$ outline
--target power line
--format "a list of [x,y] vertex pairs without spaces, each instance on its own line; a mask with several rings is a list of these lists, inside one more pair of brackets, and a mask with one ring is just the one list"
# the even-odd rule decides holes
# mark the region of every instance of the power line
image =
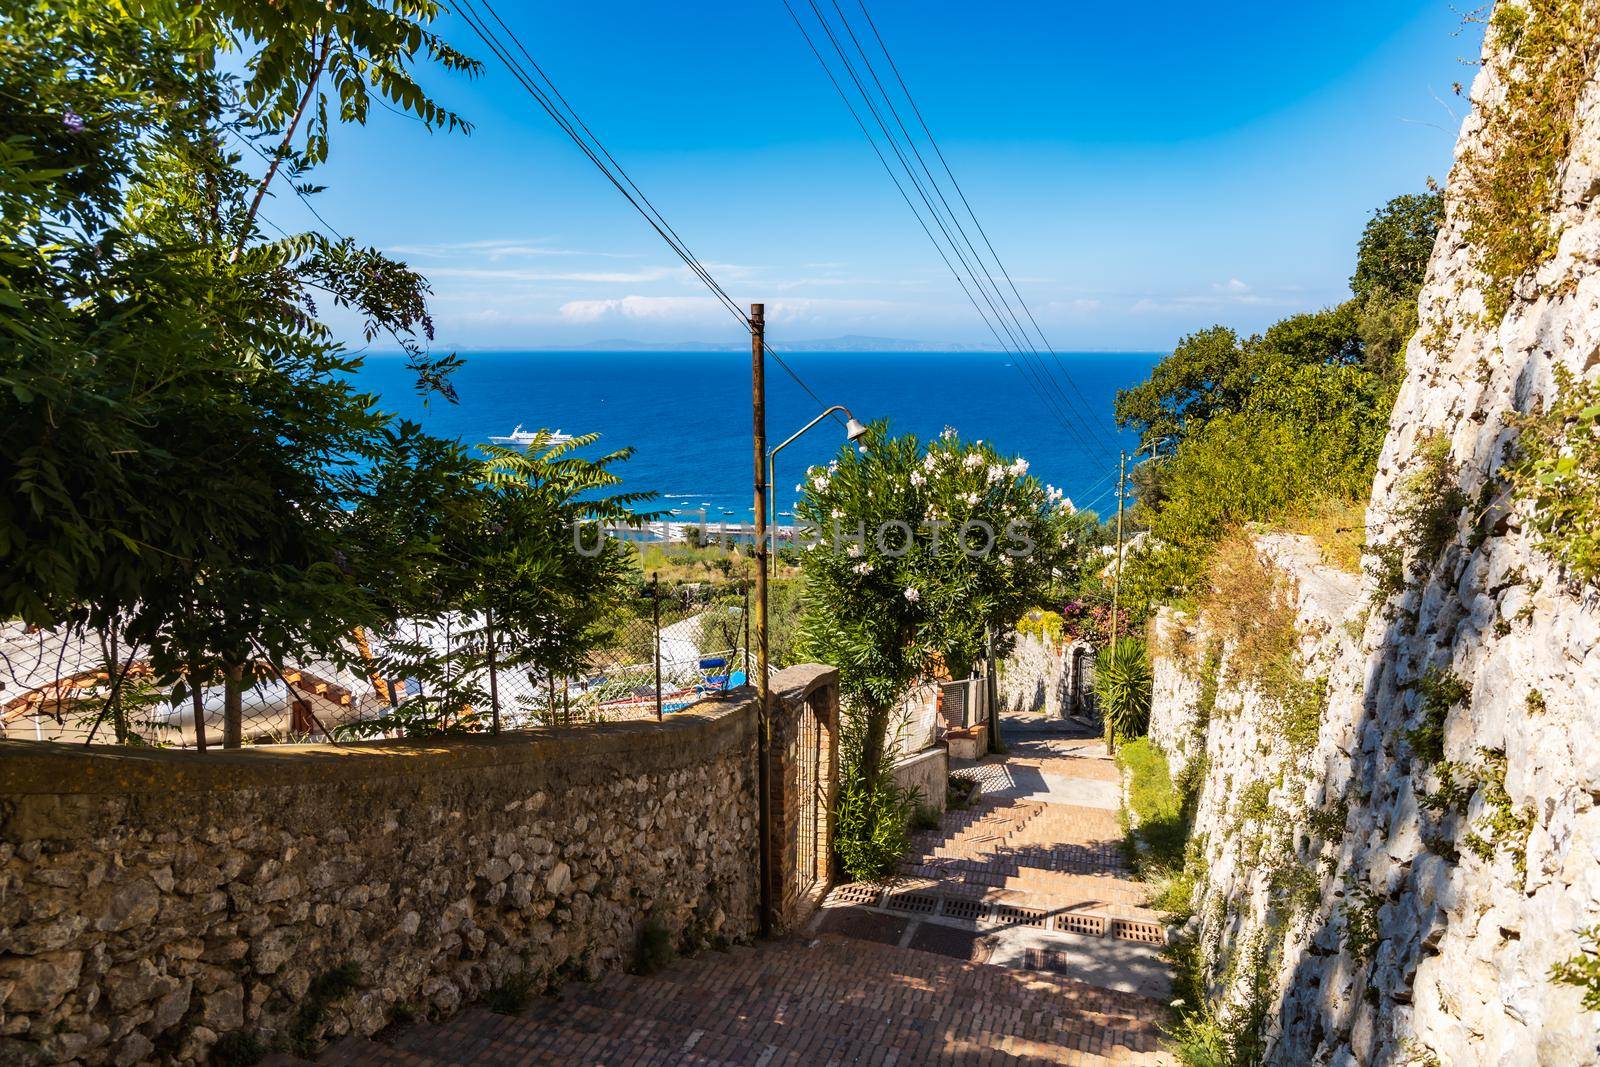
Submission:
[[[961,274],[951,262],[943,246],[933,234],[927,223],[912,201],[903,184],[857,111],[855,105],[840,83],[804,25],[788,2],[784,0],[785,6],[822,69],[876,155],[887,174],[923,231],[1002,350],[1008,353],[1012,351],[977,301]],[[1046,408],[1070,431],[1071,426],[1037,381],[1024,371],[1024,377]]]
[[[1000,306],[1015,328],[1015,334],[1008,325],[1005,332],[1015,342],[1020,335],[1021,341],[1017,347],[1026,346],[1032,353],[1039,367],[1045,369],[1045,378],[1054,389],[1056,394],[1076,418],[1084,418],[1083,414],[1075,410],[1074,406],[1045,366],[1039,353],[1010,303],[1001,290],[983,257],[976,248],[946,196],[942,187],[928,165],[914,138],[901,117],[900,112],[889,93],[844,11],[837,0],[831,0],[832,5],[845,32],[849,37],[866,70],[911,152],[927,179],[927,183],[933,190],[951,223],[955,228],[971,257],[971,261],[982,271],[983,277],[988,283],[988,290],[984,289],[983,284],[972,270],[966,255],[960,254],[960,249],[951,241],[963,264],[973,276],[973,281],[985,295],[985,301],[1005,325],[1006,319],[995,306],[994,301],[988,298],[988,292],[992,291],[1000,301]],[[826,30],[826,22],[815,0],[810,0],[811,6]],[[1111,450],[1105,448],[1104,443],[1096,440],[1095,445],[1101,448],[1108,459]],[[863,93],[864,98],[870,98],[858,80],[856,85]],[[937,215],[937,209],[929,202],[928,208]],[[949,231],[941,225],[941,229],[949,240]],[[904,166],[905,157],[896,150]],[[906,168],[915,181],[915,173]],[[886,128],[886,135],[893,137]],[[915,101],[911,100],[912,106],[915,107]],[[831,30],[828,35],[833,39]],[[834,46],[838,49],[837,40]],[[1085,419],[1086,424],[1092,421]],[[925,194],[923,200],[927,203]],[[918,181],[919,192],[921,185]],[[903,79],[901,84],[904,89]],[[880,48],[882,44],[880,36]]]
[[[1074,406],[1055,380],[964,228],[916,145],[842,10],[834,5],[845,28],[912,154],[916,157],[928,182],[923,183],[841,42],[815,0],[809,0],[812,11],[845,71],[933,223],[931,228],[827,60],[822,55],[816,41],[788,0],[783,0],[786,10],[906,204],[1001,348],[1017,357],[1018,369],[1042,403],[1087,454],[1111,455],[1104,442],[1085,435],[1093,424],[1086,420],[1082,430],[1066,413]],[[934,233],[935,227],[944,237],[943,244]],[[945,206],[942,214],[933,198]],[[931,197],[926,186],[934,188]]]
[[[863,0],[856,0],[862,13],[929,143],[933,148],[943,169],[992,257],[1033,327],[1040,340],[1057,364],[1061,366],[1061,358],[1049,343],[1031,310],[992,244],[929,126]],[[1095,410],[1062,365],[1063,376],[1088,411],[1093,414]],[[1103,415],[1095,429],[1105,425],[1115,441],[1115,427],[1103,422]]]
[[[473,0],[461,0],[456,9],[474,32],[541,107],[696,276],[747,331],[751,329],[748,317],[698,258],[581,117],[488,0],[478,0],[488,18],[474,9]],[[812,400],[822,405],[820,397],[768,343],[763,349]],[[489,24],[490,17],[510,42],[509,48]],[[511,53],[511,46],[527,60],[527,68]]]

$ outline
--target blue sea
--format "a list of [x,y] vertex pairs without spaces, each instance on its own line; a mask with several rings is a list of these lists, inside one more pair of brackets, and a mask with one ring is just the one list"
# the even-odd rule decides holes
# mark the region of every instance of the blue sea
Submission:
[[[656,491],[659,509],[705,510],[709,521],[750,521],[753,469],[749,355],[741,352],[515,352],[461,353],[467,364],[454,377],[459,403],[419,399],[401,357],[371,354],[358,377],[360,386],[379,395],[385,408],[422,423],[429,431],[473,445],[517,426],[602,434],[601,447],[633,446],[637,454],[622,467],[627,489]],[[1116,449],[1137,447],[1134,434],[1115,434],[1110,424],[1115,393],[1144,379],[1160,357],[1152,353],[1064,353],[1059,357],[1073,384],[1058,386],[1101,430],[1074,434],[1040,398],[1013,357],[1002,353],[802,352],[781,355],[826,404],[844,404],[863,422],[888,417],[894,430],[931,438],[947,426],[1029,460],[1033,474],[1063,489],[1078,505],[1104,512],[1114,505]],[[804,467],[828,461],[844,442],[841,426],[828,419],[781,453],[775,484],[779,511],[791,511]],[[769,448],[819,414],[821,408],[769,357],[767,367]]]

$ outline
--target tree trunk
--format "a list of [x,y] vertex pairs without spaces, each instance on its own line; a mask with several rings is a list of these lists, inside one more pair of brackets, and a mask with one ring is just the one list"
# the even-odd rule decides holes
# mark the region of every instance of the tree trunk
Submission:
[[205,713],[199,671],[191,663],[188,678],[193,714],[197,751],[204,753],[207,749]]
[[243,681],[245,670],[243,664],[227,667],[226,674],[224,708],[224,730],[223,747],[227,749],[242,747],[242,705]]
[[871,789],[875,791],[882,772],[887,743],[887,731],[890,715],[890,708],[873,706],[867,709],[860,773],[861,779]]

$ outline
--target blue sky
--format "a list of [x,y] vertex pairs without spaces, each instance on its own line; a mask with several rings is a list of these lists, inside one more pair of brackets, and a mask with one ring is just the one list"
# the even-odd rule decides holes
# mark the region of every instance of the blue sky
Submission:
[[[1360,227],[1373,207],[1445,174],[1464,101],[1451,84],[1470,83],[1481,34],[1441,0],[1347,0],[1334,4],[1148,2],[1142,5],[876,1],[868,6],[995,245],[1057,350],[1165,350],[1183,333],[1218,322],[1253,331],[1287,313],[1342,300]],[[823,76],[779,0],[680,4],[602,1],[517,5],[501,0],[500,11],[592,127],[738,301],[765,300],[773,340],[859,334],[967,344],[990,340]],[[333,226],[403,257],[433,280],[439,346],[471,349],[563,346],[605,339],[736,341],[739,328],[459,22],[446,17],[440,31],[490,65],[476,81],[429,74],[428,88],[477,124],[471,136],[430,134],[416,123],[377,109],[368,129],[340,131],[316,203]],[[272,222],[291,228],[312,224],[302,206],[283,193],[267,209]]]

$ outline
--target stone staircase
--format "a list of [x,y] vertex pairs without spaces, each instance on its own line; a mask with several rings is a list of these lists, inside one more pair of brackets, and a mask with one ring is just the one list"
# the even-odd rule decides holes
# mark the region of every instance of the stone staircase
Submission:
[[346,1037],[317,1060],[324,1065],[579,1065],[716,1065],[720,1067],[809,1067],[826,1064],[899,1064],[958,1063],[1103,1065],[1156,1062],[1159,1011],[1144,997],[1100,989],[1070,978],[953,961],[937,955],[824,935],[811,939],[799,938],[681,960],[650,976],[614,974],[592,984],[575,984],[513,1016],[471,1008],[438,1025],[417,1026],[380,1041]]
[[1159,1043],[1170,979],[1159,949],[1165,934],[1158,915],[1141,906],[1146,891],[1130,879],[1120,842],[1114,769],[1094,742],[1047,737],[1013,743],[1012,754],[971,765],[991,795],[967,811],[947,811],[937,829],[918,834],[896,880],[838,886],[803,936],[676,961],[654,975],[609,974],[593,984],[575,983],[511,1016],[471,1008],[449,1019],[367,1039],[348,1037],[326,1050],[317,1062],[330,1065],[499,1064],[626,1067],[678,1064],[772,1067],[859,1064],[1089,1065],[1173,1063]]

